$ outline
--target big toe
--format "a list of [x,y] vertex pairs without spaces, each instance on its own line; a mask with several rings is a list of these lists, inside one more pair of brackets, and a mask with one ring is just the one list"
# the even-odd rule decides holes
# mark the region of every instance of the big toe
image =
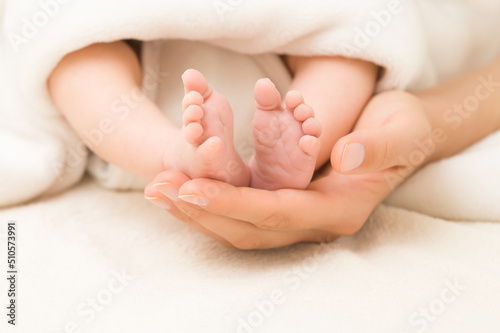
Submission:
[[192,91],[195,91],[202,95],[204,99],[208,98],[212,91],[208,84],[206,79],[202,73],[194,69],[187,69],[182,76],[183,83],[185,88],[185,92],[186,94]]
[[261,79],[257,81],[254,90],[254,95],[256,102],[258,108],[264,110],[274,110],[281,109],[281,96],[273,82],[269,79]]
[[220,163],[224,156],[224,145],[222,139],[216,136],[208,138],[204,143],[202,143],[198,149],[198,152],[201,159],[201,162],[205,164],[205,166],[216,165]]

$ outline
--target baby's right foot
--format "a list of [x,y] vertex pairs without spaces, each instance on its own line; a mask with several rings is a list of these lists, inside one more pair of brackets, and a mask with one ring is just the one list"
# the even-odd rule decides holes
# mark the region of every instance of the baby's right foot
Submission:
[[315,169],[316,160],[320,149],[319,137],[321,132],[320,123],[315,119],[313,109],[306,105],[301,94],[297,91],[290,91],[285,98],[285,108],[282,107],[280,95],[273,83],[267,79],[257,81],[254,92],[257,108],[253,123],[253,127],[255,146],[255,153],[250,162],[251,178],[251,187],[272,190],[286,188],[305,189],[310,182]]
[[231,108],[228,102],[222,95],[210,88],[204,76],[198,71],[191,69],[185,72],[182,76],[186,92],[183,102],[183,123],[180,156],[165,156],[169,161],[175,160],[175,169],[183,172],[191,178],[210,178],[226,182],[236,186],[248,186],[250,177],[249,169],[235,149],[233,141],[233,116]]

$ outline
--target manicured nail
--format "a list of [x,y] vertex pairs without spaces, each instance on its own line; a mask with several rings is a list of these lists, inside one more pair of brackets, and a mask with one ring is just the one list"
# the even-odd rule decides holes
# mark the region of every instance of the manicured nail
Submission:
[[169,204],[160,198],[156,197],[145,197],[145,199],[146,199],[157,206],[158,206],[164,209],[168,210],[172,207]]
[[360,143],[350,143],[345,146],[342,157],[341,168],[341,172],[347,172],[355,169],[359,167],[363,163],[365,156],[365,151],[364,146]]
[[157,183],[152,186],[156,188],[156,189],[171,200],[173,201],[177,201],[179,200],[178,195],[178,190],[175,186],[168,182],[164,182],[162,183]]
[[179,198],[189,203],[201,206],[207,206],[208,204],[208,200],[200,196],[194,195],[180,195]]

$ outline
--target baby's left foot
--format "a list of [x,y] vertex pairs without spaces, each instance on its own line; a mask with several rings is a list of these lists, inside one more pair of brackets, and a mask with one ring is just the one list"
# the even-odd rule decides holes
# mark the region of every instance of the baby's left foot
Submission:
[[270,190],[286,188],[305,189],[311,181],[320,147],[319,137],[321,132],[320,123],[315,119],[313,109],[305,104],[302,95],[297,91],[290,91],[285,98],[285,108],[282,107],[280,95],[273,83],[267,79],[257,81],[254,92],[257,108],[253,123],[253,129],[255,145],[255,153],[249,164],[251,172],[251,187]]
[[248,167],[241,158],[234,146],[233,139],[233,115],[230,105],[223,95],[212,89],[208,84],[204,76],[198,71],[191,69],[182,74],[186,93],[183,102],[183,121],[184,125],[182,129],[183,139],[181,143],[181,155],[175,157],[176,169],[183,172],[191,178],[210,178],[226,182],[236,186],[248,186],[250,175]]

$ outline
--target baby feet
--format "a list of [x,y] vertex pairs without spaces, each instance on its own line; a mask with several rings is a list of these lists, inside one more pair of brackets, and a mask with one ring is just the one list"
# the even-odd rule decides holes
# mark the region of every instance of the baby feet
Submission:
[[285,98],[285,105],[283,109],[280,95],[273,83],[268,78],[257,81],[254,92],[257,108],[254,118],[253,127],[255,146],[255,152],[249,164],[251,172],[251,187],[270,190],[274,190],[284,188],[305,189],[310,182],[315,169],[316,160],[320,149],[319,137],[321,133],[320,123],[314,118],[314,112],[311,107],[305,104],[302,95],[297,91],[290,91]]
[[312,177],[320,147],[319,137],[321,130],[319,123],[314,117],[313,109],[306,105],[301,94],[296,91],[289,92],[285,99],[285,107],[282,107],[280,95],[273,83],[267,79],[259,80],[256,84],[254,93],[257,107],[253,123],[255,153],[247,167],[233,146],[233,114],[228,101],[220,94],[209,87],[205,78],[200,72],[191,69],[182,74],[186,93],[183,102],[183,125],[179,156],[166,156],[166,165],[172,165],[192,178],[210,178],[223,181],[238,186],[250,186],[256,188],[271,190],[284,188],[303,189],[307,187]]
[[184,172],[191,178],[210,178],[223,181],[236,186],[248,186],[250,177],[249,169],[234,148],[233,137],[233,114],[229,103],[222,95],[210,88],[204,76],[198,71],[191,69],[185,72],[182,76],[185,88],[185,96],[183,100],[183,125],[182,132],[184,143],[181,153],[180,165],[177,165],[177,169]]

